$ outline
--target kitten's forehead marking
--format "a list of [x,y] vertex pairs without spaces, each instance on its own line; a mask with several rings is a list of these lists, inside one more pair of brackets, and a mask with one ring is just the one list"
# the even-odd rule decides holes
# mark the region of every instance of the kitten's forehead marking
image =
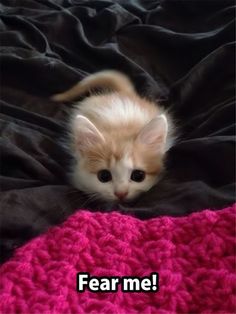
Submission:
[[133,162],[132,159],[128,153],[125,153],[123,157],[122,158],[118,160],[113,157],[111,160],[111,168],[114,178],[116,182],[121,183],[127,182],[128,178],[129,180],[131,170],[133,166]]

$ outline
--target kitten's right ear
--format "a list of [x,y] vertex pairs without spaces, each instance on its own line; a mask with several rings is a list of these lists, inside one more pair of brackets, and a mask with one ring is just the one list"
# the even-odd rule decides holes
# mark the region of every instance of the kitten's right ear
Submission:
[[88,150],[96,144],[100,142],[105,142],[105,140],[102,134],[101,133],[91,121],[87,118],[81,115],[77,115],[73,123],[73,133],[75,138],[75,142],[76,148],[77,149],[81,152],[87,151]]
[[138,135],[136,141],[140,144],[147,146],[148,149],[151,149],[159,153],[165,153],[166,149],[166,143],[168,128],[168,122],[166,116],[163,114],[160,115],[150,121],[141,131]]

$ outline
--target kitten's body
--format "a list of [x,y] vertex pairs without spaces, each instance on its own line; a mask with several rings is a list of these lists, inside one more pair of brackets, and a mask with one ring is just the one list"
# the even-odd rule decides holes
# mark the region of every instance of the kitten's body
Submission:
[[[97,87],[111,88],[112,92],[93,95],[76,104],[71,120],[72,148],[77,162],[73,171],[73,182],[74,186],[90,194],[95,194],[99,197],[109,201],[124,200],[129,200],[148,190],[156,183],[163,168],[163,159],[165,153],[171,145],[170,119],[159,106],[138,96],[134,90],[133,86],[126,76],[114,71],[106,71],[90,76],[63,94],[54,95],[53,99],[57,101],[73,99],[92,88]],[[99,172],[105,170],[111,173],[111,180],[104,182],[99,181]],[[137,183],[136,179],[140,178],[140,172],[145,172],[145,178]],[[140,171],[138,177],[133,175],[135,170]]]

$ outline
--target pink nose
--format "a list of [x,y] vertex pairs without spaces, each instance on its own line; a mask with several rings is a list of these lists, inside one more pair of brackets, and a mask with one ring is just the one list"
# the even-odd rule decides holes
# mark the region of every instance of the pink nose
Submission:
[[124,192],[114,192],[115,196],[117,196],[117,198],[121,199],[119,200],[125,199],[126,195],[127,197],[128,192],[126,191]]

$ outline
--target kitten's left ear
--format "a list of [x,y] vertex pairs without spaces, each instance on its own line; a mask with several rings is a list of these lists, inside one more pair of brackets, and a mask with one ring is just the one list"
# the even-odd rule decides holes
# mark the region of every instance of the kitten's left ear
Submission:
[[166,116],[163,114],[153,119],[141,130],[136,139],[137,142],[143,145],[146,145],[157,152],[164,153],[165,151],[166,143],[168,128],[168,124]]
[[77,115],[75,120],[74,121],[73,132],[75,137],[75,141],[77,149],[81,152],[84,152],[90,149],[96,144],[102,142],[106,141],[105,140],[103,136],[99,130],[96,127],[89,119],[82,115]]

